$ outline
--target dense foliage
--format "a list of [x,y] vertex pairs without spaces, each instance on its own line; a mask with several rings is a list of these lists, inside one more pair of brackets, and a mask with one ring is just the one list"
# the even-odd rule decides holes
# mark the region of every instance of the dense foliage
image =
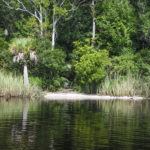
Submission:
[[[33,0],[30,1],[26,0],[1,0],[0,5],[0,69],[5,71],[14,73],[20,75],[23,71],[21,63],[16,64],[12,63],[13,55],[8,47],[12,47],[13,41],[18,41],[21,39],[35,39],[33,48],[31,48],[29,44],[24,51],[31,49],[36,50],[38,62],[36,66],[27,57],[29,72],[29,79],[44,89],[47,89],[53,91],[64,88],[74,88],[77,90],[90,93],[97,92],[108,76],[113,80],[115,78],[116,74],[124,78],[130,73],[134,77],[141,77],[146,84],[150,82],[150,63],[149,59],[150,53],[150,4],[149,0],[73,0],[57,0],[41,0],[37,1]],[[16,50],[20,51],[22,48],[18,45]]]
[[81,87],[85,91],[87,91],[91,93],[96,92],[97,86],[102,80],[106,75],[106,68],[109,64],[110,62],[107,50],[95,50],[93,46],[84,45],[82,48],[79,44],[78,47],[76,42],[76,48],[74,51],[77,57],[77,59],[74,66],[75,66],[75,75],[76,73],[75,79],[75,83]]

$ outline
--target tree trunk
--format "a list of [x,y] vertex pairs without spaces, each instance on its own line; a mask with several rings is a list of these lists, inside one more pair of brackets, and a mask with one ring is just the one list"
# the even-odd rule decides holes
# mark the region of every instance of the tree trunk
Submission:
[[43,19],[42,6],[40,4],[40,33],[43,38],[43,33],[44,35],[43,30]]
[[52,50],[54,50],[55,46],[55,40],[56,36],[55,38],[56,32],[56,25],[57,21],[55,17],[55,7],[53,10],[53,23],[52,36]]
[[27,67],[27,63],[25,61],[24,66],[24,83],[25,87],[28,87],[29,85],[28,72]]
[[41,23],[40,21],[40,34],[43,38],[43,26],[42,28],[43,24],[42,21]]
[[95,4],[94,0],[92,0],[92,14],[93,20],[92,33],[92,41],[91,45],[94,46],[95,38],[96,27],[95,18]]
[[46,27],[44,28],[44,32],[47,33],[47,17],[48,19],[47,7],[45,10],[45,19]]

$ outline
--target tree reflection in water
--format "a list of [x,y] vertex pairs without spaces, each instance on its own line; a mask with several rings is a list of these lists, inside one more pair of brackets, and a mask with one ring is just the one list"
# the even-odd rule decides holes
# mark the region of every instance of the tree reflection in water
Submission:
[[29,150],[27,149],[46,150],[48,149],[53,150],[77,150],[84,149],[88,150],[95,149],[117,149],[118,147],[122,149],[150,149],[149,144],[145,144],[150,142],[150,101],[77,101],[71,102],[59,101],[33,101],[29,100],[25,101],[21,100],[16,100],[6,101],[2,100],[0,104],[0,149],[22,149]]

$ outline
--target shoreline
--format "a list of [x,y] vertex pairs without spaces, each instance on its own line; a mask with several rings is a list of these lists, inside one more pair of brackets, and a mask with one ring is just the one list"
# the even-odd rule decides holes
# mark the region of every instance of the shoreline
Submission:
[[53,92],[49,92],[45,94],[44,97],[47,100],[143,100],[148,99],[148,98],[137,96],[113,96],[97,95],[90,94],[74,93],[64,93],[58,92],[60,93],[55,92],[57,93]]

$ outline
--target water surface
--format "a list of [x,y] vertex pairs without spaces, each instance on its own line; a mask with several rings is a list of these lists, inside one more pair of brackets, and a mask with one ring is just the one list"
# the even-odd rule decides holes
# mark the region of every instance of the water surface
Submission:
[[150,150],[150,101],[146,100],[142,101],[75,101],[51,101],[29,100],[16,100],[0,100],[0,150],[102,150],[115,150],[119,149],[124,150]]

